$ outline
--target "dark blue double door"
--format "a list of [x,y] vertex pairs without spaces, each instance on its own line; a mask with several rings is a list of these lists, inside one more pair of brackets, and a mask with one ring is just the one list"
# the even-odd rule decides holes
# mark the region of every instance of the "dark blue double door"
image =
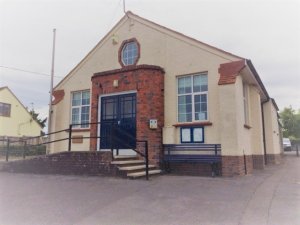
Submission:
[[130,94],[117,95],[102,97],[101,100],[101,111],[100,146],[101,149],[111,149],[112,146],[115,149],[136,149],[136,93],[132,93]]

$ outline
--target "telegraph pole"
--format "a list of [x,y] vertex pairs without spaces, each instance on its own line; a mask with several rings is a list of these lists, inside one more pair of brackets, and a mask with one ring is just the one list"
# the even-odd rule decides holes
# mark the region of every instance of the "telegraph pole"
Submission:
[[125,0],[123,0],[123,10],[126,15],[126,9],[125,6],[126,8],[126,4]]
[[[51,129],[52,115],[52,103],[53,87],[54,71],[55,53],[55,42],[56,34],[56,30],[54,27],[53,32],[53,40],[52,57],[51,75],[50,90],[49,107],[48,124],[48,134],[51,133]],[[51,135],[47,138],[49,138],[49,141],[51,141]],[[50,150],[49,148],[48,151]],[[50,148],[50,145],[49,146]]]

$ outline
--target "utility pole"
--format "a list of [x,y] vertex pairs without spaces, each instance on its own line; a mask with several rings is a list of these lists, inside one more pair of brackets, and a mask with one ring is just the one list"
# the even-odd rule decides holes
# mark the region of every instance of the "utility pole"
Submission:
[[125,0],[123,0],[123,10],[126,15],[125,3],[126,4]]
[[[56,30],[54,27],[53,32],[53,41],[52,58],[51,75],[50,90],[49,107],[48,124],[48,134],[51,133],[51,129],[52,115],[52,102],[53,88],[54,70],[55,52],[55,42],[56,34]],[[51,141],[51,134],[48,138],[48,140]],[[50,149],[50,145],[49,143],[49,147],[48,152]]]

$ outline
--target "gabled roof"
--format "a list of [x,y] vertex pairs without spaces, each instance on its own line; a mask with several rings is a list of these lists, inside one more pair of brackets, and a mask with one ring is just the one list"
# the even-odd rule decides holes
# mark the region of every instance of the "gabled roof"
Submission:
[[174,35],[178,35],[185,39],[189,40],[201,45],[207,46],[207,47],[215,50],[221,53],[223,53],[230,56],[236,57],[240,59],[244,59],[244,58],[231,53],[223,50],[221,49],[208,44],[200,41],[194,38],[188,36],[179,32],[166,27],[149,20],[141,17],[135,14],[130,11],[129,11],[125,14],[127,15],[131,18],[133,18],[139,20],[144,21],[162,29],[168,31],[172,34]]
[[235,72],[239,72],[245,67],[249,68],[261,91],[266,99],[270,98],[260,78],[251,61],[247,59],[233,54],[223,50],[210,45],[171,29],[163,26],[141,17],[135,14],[128,10],[126,13],[112,29],[100,40],[97,44],[77,65],[74,69],[70,71],[68,75],[61,81],[56,85],[55,89],[57,88],[71,76],[74,71],[81,66],[84,62],[97,48],[103,44],[106,40],[115,30],[129,19],[131,19],[155,29],[165,33],[171,36],[186,42],[191,43],[203,50],[227,59],[232,62],[229,62],[230,65],[223,65],[222,69],[220,64],[220,70],[225,69],[225,75],[220,74],[220,78],[219,83],[223,84],[228,82],[231,83],[235,79],[236,73],[227,74],[227,72],[231,73],[232,66]]
[[9,88],[10,87],[5,86],[4,87],[0,87],[0,91],[7,89],[10,93],[18,102],[29,115],[33,120],[36,124],[42,128],[40,124],[35,120],[32,118],[32,116],[27,109],[22,103],[16,96]]
[[[237,58],[234,60],[244,59],[244,58],[225,51],[200,41],[176,31],[158,24],[146,19],[139,16],[135,14],[130,11],[127,11],[126,13],[112,29],[99,41],[96,45],[78,64],[56,85],[54,89],[58,88],[58,87],[70,77],[74,71],[81,66],[84,62],[97,48],[101,46],[110,35],[113,34],[114,30],[115,30],[129,19],[132,19],[143,24],[146,24],[151,27],[162,32],[168,33],[168,35],[179,38],[183,41],[190,42],[203,49],[214,54],[218,54],[222,57],[228,59],[227,57],[232,57]],[[202,48],[205,47],[206,49]]]

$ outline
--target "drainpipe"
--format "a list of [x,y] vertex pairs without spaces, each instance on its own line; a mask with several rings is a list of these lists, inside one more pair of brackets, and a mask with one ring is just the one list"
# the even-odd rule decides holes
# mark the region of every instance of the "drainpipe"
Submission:
[[262,122],[263,134],[263,143],[264,153],[264,157],[265,165],[267,165],[267,159],[266,155],[267,157],[266,146],[266,142],[265,131],[265,127],[264,112],[263,105],[269,101],[269,97],[267,100],[262,102],[261,105]]

